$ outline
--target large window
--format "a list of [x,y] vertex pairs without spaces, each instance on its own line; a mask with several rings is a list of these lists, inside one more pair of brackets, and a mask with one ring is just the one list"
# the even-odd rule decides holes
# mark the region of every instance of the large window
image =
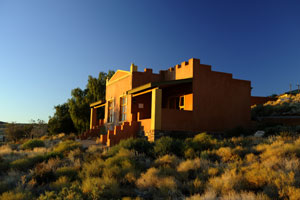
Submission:
[[109,100],[111,101],[108,101],[108,123],[110,123],[114,121],[114,116],[113,112],[114,114],[113,109],[113,100]]
[[126,120],[127,106],[127,97],[125,96],[121,97],[120,98],[120,121],[124,121]]

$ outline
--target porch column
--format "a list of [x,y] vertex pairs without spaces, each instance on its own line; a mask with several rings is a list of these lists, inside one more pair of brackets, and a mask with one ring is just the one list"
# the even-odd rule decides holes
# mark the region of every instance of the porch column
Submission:
[[97,109],[93,108],[91,108],[90,113],[90,129],[93,129],[93,126],[96,126],[97,122]]
[[151,116],[151,130],[155,131],[156,130],[160,130],[161,128],[161,119],[162,97],[162,90],[160,89],[153,89],[152,91]]

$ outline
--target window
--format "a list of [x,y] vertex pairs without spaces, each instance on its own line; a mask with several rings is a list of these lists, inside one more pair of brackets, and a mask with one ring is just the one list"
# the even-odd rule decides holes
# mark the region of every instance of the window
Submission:
[[127,106],[127,97],[125,96],[121,97],[120,98],[120,121],[124,121],[126,120]]
[[169,100],[169,108],[171,109],[184,110],[185,108],[184,96],[174,96],[176,97],[171,97]]
[[108,123],[110,123],[114,121],[113,108],[113,100],[109,101],[108,102]]

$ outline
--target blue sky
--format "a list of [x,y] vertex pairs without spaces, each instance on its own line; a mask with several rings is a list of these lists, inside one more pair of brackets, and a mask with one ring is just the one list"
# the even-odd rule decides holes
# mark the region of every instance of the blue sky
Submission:
[[0,121],[27,122],[32,119],[42,119],[48,122],[48,117],[54,113],[54,105],[64,103],[69,98],[72,89],[78,87],[84,88],[87,82],[88,75],[97,76],[99,72],[119,69],[128,70],[131,62],[139,66],[140,70],[147,67],[153,68],[156,72],[160,69],[166,69],[192,57],[199,58],[202,63],[212,65],[213,70],[233,73],[234,78],[251,80],[253,88],[252,94],[262,96],[287,91],[291,82],[294,89],[300,80],[300,4],[296,1],[266,1],[262,0],[210,1],[182,1],[172,0],[168,1],[124,0],[115,1],[83,0],[0,0]]

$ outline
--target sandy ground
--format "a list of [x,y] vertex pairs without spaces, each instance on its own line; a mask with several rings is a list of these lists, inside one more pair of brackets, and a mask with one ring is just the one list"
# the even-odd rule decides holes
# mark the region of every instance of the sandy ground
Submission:
[[80,142],[83,147],[83,148],[87,148],[93,145],[100,146],[101,146],[105,147],[101,144],[97,144],[95,140],[78,140],[76,141]]

